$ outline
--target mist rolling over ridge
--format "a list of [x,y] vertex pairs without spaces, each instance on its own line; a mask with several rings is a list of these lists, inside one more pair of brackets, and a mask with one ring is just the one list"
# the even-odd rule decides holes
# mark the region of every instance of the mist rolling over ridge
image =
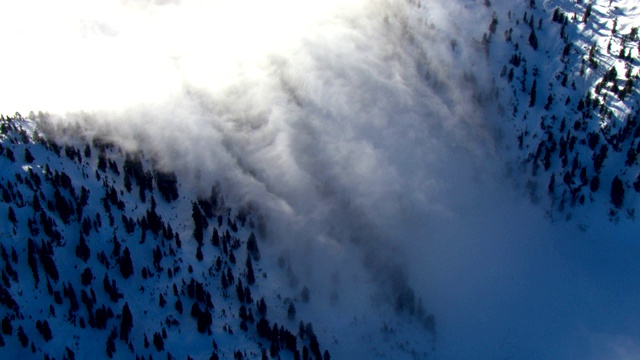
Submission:
[[[497,61],[489,55],[486,33],[492,14],[525,11],[527,4],[511,5],[503,1],[433,1],[357,0],[320,2],[277,0],[271,2],[247,1],[114,1],[91,5],[70,1],[57,5],[36,1],[0,5],[2,12],[16,14],[0,26],[0,44],[20,55],[3,59],[0,112],[29,114],[55,140],[72,144],[83,138],[112,142],[128,152],[144,154],[159,169],[176,173],[182,189],[206,197],[216,184],[229,205],[254,210],[259,216],[264,257],[284,258],[299,281],[311,289],[315,302],[306,315],[328,318],[319,326],[337,339],[332,345],[334,357],[376,357],[376,344],[359,323],[394,318],[412,335],[430,357],[445,359],[474,358],[633,358],[640,347],[637,305],[639,299],[637,224],[631,219],[615,223],[589,209],[576,212],[577,221],[556,221],[532,195],[525,172],[511,162],[517,145],[507,121],[506,103],[522,101],[505,89],[507,80],[497,76]],[[415,304],[435,317],[435,333],[424,327],[425,312],[416,316]],[[422,357],[406,349],[391,358]],[[273,275],[273,284],[293,280]],[[638,200],[627,200],[624,206],[635,207]],[[522,88],[530,86],[525,70]]]

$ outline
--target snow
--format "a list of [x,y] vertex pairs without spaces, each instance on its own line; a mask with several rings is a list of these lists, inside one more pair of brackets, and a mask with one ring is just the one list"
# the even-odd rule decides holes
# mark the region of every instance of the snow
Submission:
[[[38,245],[44,234],[30,235],[25,224],[32,215],[30,195],[25,197],[26,207],[16,208],[17,226],[4,221],[1,229],[4,248],[18,250],[19,281],[11,284],[10,293],[19,300],[21,317],[11,321],[15,330],[21,324],[28,338],[36,345],[34,353],[60,357],[68,346],[80,359],[103,354],[106,337],[113,326],[119,330],[119,315],[125,302],[129,304],[135,322],[129,339],[135,354],[141,356],[158,356],[153,344],[147,349],[142,347],[144,335],[151,342],[155,332],[166,329],[165,350],[177,358],[207,358],[212,352],[212,339],[217,343],[219,355],[230,359],[237,348],[252,358],[259,356],[261,347],[268,349],[268,341],[258,337],[253,323],[246,333],[239,329],[238,311],[240,304],[236,298],[234,284],[224,291],[220,287],[220,274],[214,270],[215,257],[223,255],[221,249],[213,247],[209,240],[215,227],[222,234],[229,230],[242,245],[234,251],[237,265],[229,264],[237,281],[241,278],[246,286],[244,262],[248,255],[244,244],[252,231],[251,218],[235,233],[226,223],[227,215],[234,216],[230,208],[219,213],[225,219],[220,226],[215,217],[209,220],[209,227],[204,234],[204,261],[195,260],[196,245],[191,235],[194,231],[190,208],[197,197],[179,184],[180,199],[168,204],[155,188],[144,203],[139,200],[135,179],[132,193],[124,190],[124,156],[120,149],[109,146],[105,151],[106,157],[117,164],[120,175],[115,174],[109,167],[105,171],[97,170],[98,148],[91,146],[92,156],[79,162],[55,154],[36,143],[10,143],[15,133],[11,132],[4,139],[3,144],[12,148],[17,159],[27,147],[36,159],[32,165],[22,165],[19,160],[12,164],[4,157],[0,158],[3,169],[3,183],[13,181],[13,173],[27,177],[30,168],[43,179],[41,201],[44,207],[53,192],[44,172],[45,164],[51,169],[49,175],[57,172],[68,174],[72,181],[74,192],[79,195],[81,186],[89,190],[89,201],[82,213],[96,226],[96,217],[99,213],[102,225],[85,238],[92,254],[86,264],[76,257],[75,251],[81,222],[72,214],[70,224],[64,224],[54,211],[47,213],[54,218],[63,240],[60,244],[54,243],[54,258],[61,280],[57,282],[50,281],[54,291],[62,291],[62,285],[69,283],[74,287],[81,308],[71,317],[68,313],[68,300],[64,298],[62,304],[56,304],[46,290],[47,279],[40,265],[40,282],[37,288],[26,264],[27,255],[26,238],[34,238]],[[372,301],[368,296],[375,289],[366,273],[352,274],[361,280],[370,283],[360,297],[340,299],[336,304],[314,289],[309,303],[303,303],[298,295],[303,283],[291,287],[290,276],[279,266],[277,253],[261,240],[262,260],[253,263],[258,283],[250,287],[254,301],[264,297],[268,306],[268,318],[296,333],[299,321],[312,322],[323,349],[328,349],[336,358],[369,356],[372,352],[379,356],[410,356],[414,352],[425,354],[431,351],[424,339],[424,331],[417,323],[409,326],[392,311],[385,304],[378,304],[374,310],[366,304]],[[184,293],[184,284],[192,278],[202,282],[214,301],[212,335],[199,334],[189,313],[192,302]],[[140,225],[129,235],[120,220],[122,215],[139,220],[150,210],[151,195],[157,203],[156,213],[182,238],[182,248],[178,249],[173,240],[163,240],[148,231],[144,244],[140,240],[142,233]],[[80,291],[94,289],[98,299],[97,308],[103,303],[112,309],[116,317],[108,321],[106,330],[78,327],[80,317],[87,321],[84,305],[80,300]],[[115,258],[112,254],[114,237],[131,251],[135,273],[128,279],[122,279]],[[114,186],[125,205],[124,212],[111,205],[112,215],[106,213],[101,200],[107,186]],[[11,357],[29,356],[31,350],[21,348],[16,337],[5,335],[4,353]],[[108,301],[109,296],[102,287],[102,279],[106,275],[115,280],[124,298],[116,302]],[[53,331],[53,339],[45,343],[33,325],[37,319],[48,321]],[[153,270],[152,248],[164,243],[163,271]],[[116,339],[116,358],[129,358],[133,355],[123,341]],[[86,267],[92,270],[94,279],[90,288],[80,284],[80,274]],[[32,137],[35,123],[29,120],[15,120],[13,125],[27,130],[27,135]],[[182,314],[176,312],[173,305],[177,299],[172,290],[174,284],[178,286],[184,310]],[[296,304],[297,314],[294,320],[287,319],[287,304],[290,300]],[[98,255],[103,250],[111,266],[106,268],[98,262]],[[142,267],[148,267],[154,275],[145,281],[141,276]],[[32,193],[25,183],[13,189],[26,195]],[[143,158],[143,169],[152,169],[152,162]],[[167,302],[163,308],[157,304],[161,293]],[[282,350],[281,355],[285,360],[293,357],[292,353]],[[176,319],[180,324],[172,327],[164,321]],[[3,216],[6,220],[8,204],[2,203]],[[254,306],[247,305],[258,320],[258,312]],[[390,326],[390,333],[379,333],[384,326]],[[69,191],[62,190],[63,195],[70,201]],[[167,276],[167,269],[172,269],[172,277]],[[50,315],[49,306],[54,309],[55,315]],[[5,308],[1,316],[10,316]],[[303,341],[299,339],[298,343],[301,350]],[[109,216],[115,220],[111,226]],[[74,143],[82,150],[81,143]],[[376,317],[369,316],[373,310]]]
[[[296,333],[299,321],[311,322],[323,349],[328,349],[334,358],[463,358],[467,357],[562,358],[610,358],[636,349],[638,285],[637,196],[638,159],[627,165],[628,151],[640,145],[635,134],[618,142],[612,136],[638,114],[638,41],[625,41],[631,60],[618,59],[625,35],[638,25],[640,9],[634,0],[592,1],[592,13],[585,23],[582,18],[588,2],[550,1],[516,2],[494,0],[489,7],[479,0],[432,7],[419,1],[409,7],[391,7],[391,22],[402,22],[402,33],[386,27],[394,44],[369,52],[354,38],[379,36],[377,27],[347,34],[346,46],[334,52],[323,41],[314,52],[338,55],[345,65],[312,52],[296,59],[317,62],[323,76],[305,76],[313,66],[295,68],[277,81],[287,87],[287,97],[256,79],[259,92],[221,99],[251,102],[250,109],[238,104],[206,105],[167,114],[182,121],[162,122],[163,107],[119,114],[135,125],[116,121],[105,127],[71,114],[52,130],[43,113],[13,123],[27,132],[28,144],[14,131],[2,136],[2,145],[13,150],[15,163],[0,155],[0,179],[24,195],[24,207],[12,198],[18,225],[0,221],[0,235],[6,251],[18,250],[17,281],[10,280],[10,293],[19,300],[22,315],[13,320],[13,336],[4,335],[3,353],[12,358],[33,356],[29,347],[23,349],[14,333],[21,324],[39,356],[47,354],[60,358],[67,346],[80,358],[105,354],[105,342],[126,301],[133,310],[134,325],[130,338],[136,355],[166,356],[142,345],[145,333],[151,343],[154,333],[166,329],[165,349],[177,358],[208,358],[217,342],[220,357],[231,359],[236,348],[257,359],[262,348],[269,350],[269,341],[259,337],[253,323],[245,334],[240,328],[235,284],[222,291],[220,274],[213,269],[216,257],[231,261],[209,241],[214,228],[240,239],[235,265],[228,264],[236,280],[244,277],[245,243],[252,231],[258,235],[262,259],[253,263],[258,283],[250,286],[254,302],[263,297],[268,305],[268,319]],[[97,306],[106,303],[117,317],[107,321],[107,329],[79,328],[68,315],[68,299],[57,305],[47,291],[43,268],[39,261],[40,285],[36,287],[27,262],[26,238],[47,239],[43,232],[32,235],[26,225],[34,215],[30,205],[34,191],[15,177],[29,178],[30,169],[44,181],[37,195],[63,237],[53,255],[62,279],[51,286],[62,293],[63,283],[70,282],[80,300],[80,274],[86,266],[93,270]],[[86,238],[92,253],[86,265],[75,254],[82,222],[72,214],[69,225],[46,202],[53,199],[54,189],[45,177],[64,172],[73,182],[73,191],[59,190],[68,201],[84,187],[89,190],[89,202],[82,212],[94,228]],[[123,165],[126,151],[141,153],[143,169],[178,171],[179,200],[167,203],[156,187],[141,202],[135,180],[132,193],[125,190]],[[217,180],[237,186],[224,207],[204,232],[203,261],[197,261],[192,206]],[[425,329],[424,319],[396,311],[388,273],[396,263],[420,302],[436,316],[436,335]],[[189,312],[194,301],[180,292],[184,313],[175,311],[174,283],[182,293],[191,278],[204,284],[213,301],[211,335],[200,334]],[[151,195],[157,203],[156,213],[180,236],[183,248],[148,231],[144,243],[139,225],[128,235],[120,216],[141,220],[150,209]],[[92,157],[84,157],[84,142],[105,133],[116,138],[117,145],[103,150],[120,172],[98,170],[98,145],[91,146]],[[82,162],[54,153],[31,139],[37,131],[81,151]],[[618,87],[623,87],[629,71],[636,85],[623,101],[606,85],[598,94],[597,85],[613,66],[616,70]],[[123,279],[112,254],[114,237],[131,250],[135,274]],[[614,177],[622,178],[626,195],[620,209],[612,204],[610,190]],[[125,210],[110,205],[113,225],[101,200],[112,185]],[[107,273],[125,298],[113,303],[101,283]],[[46,318],[54,331],[53,339],[46,343],[33,324]],[[229,224],[246,205],[251,218],[234,233]],[[605,104],[583,112],[576,110],[587,95]],[[596,169],[594,157],[606,142],[610,151],[601,169]],[[560,23],[550,21],[557,7],[568,17],[562,40]],[[163,246],[162,272],[153,269],[153,248]],[[124,342],[116,338],[116,359],[133,357]],[[523,19],[532,17],[539,46],[536,51],[528,42],[532,30]],[[589,50],[595,42],[597,67],[589,66]],[[108,269],[96,260],[102,250],[112,265]],[[295,321],[286,316],[290,301],[297,307]],[[402,66],[416,66],[417,80],[409,77]],[[27,147],[36,159],[32,165],[22,161]],[[299,295],[305,285],[312,290],[308,304]],[[82,132],[63,126],[80,118]],[[599,134],[600,141],[592,151],[588,134]],[[1,202],[0,219],[7,219],[9,203]],[[290,222],[277,222],[268,212],[286,215]],[[598,175],[601,188],[592,192],[589,182]],[[534,79],[537,85],[535,105],[529,106]],[[488,29],[493,15],[498,22],[494,35]],[[509,64],[514,53],[523,58],[520,65]],[[438,119],[438,124],[422,124],[425,116]],[[179,327],[164,324],[168,317],[180,321]],[[212,153],[190,152],[186,140],[197,145],[192,148]],[[142,280],[144,265],[155,275]],[[547,191],[552,174],[555,179],[555,192]],[[564,44],[570,44],[570,55],[563,58]],[[160,293],[168,303],[163,307],[157,305]],[[76,316],[87,315],[82,301]],[[280,351],[283,359],[294,358],[290,352]],[[467,159],[476,157],[488,157],[484,163]],[[12,312],[2,306],[0,318]],[[564,140],[567,156],[559,155]]]

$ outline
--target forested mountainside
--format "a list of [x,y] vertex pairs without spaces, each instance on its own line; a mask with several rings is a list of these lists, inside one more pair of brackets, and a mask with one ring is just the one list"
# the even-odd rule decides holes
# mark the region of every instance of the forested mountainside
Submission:
[[[44,134],[55,126],[47,120],[32,121],[17,115],[0,119],[0,165],[2,169],[0,188],[2,279],[0,290],[2,326],[0,345],[9,358],[28,357],[70,359],[90,356],[145,359],[162,358],[235,358],[331,359],[330,347],[340,341],[312,304],[330,296],[337,303],[338,293],[313,294],[291,268],[286,254],[264,259],[260,250],[265,224],[261,216],[248,207],[234,209],[225,204],[224,195],[214,182],[208,195],[198,196],[183,189],[176,173],[159,169],[142,153],[131,154],[97,137],[89,140],[79,135],[67,137],[68,142],[60,143]],[[408,338],[396,338],[393,320],[388,322],[383,317],[370,319],[384,328],[374,330],[394,351],[416,354],[419,348],[430,350],[429,339],[435,330],[435,318],[424,310],[409,291],[396,297],[394,313],[406,313],[417,320],[418,333]],[[312,325],[320,317],[321,327]],[[73,133],[72,127],[62,132]]]
[[[310,301],[309,289],[303,286],[293,297],[272,297],[266,284],[268,275],[262,264],[258,237],[260,224],[249,209],[232,209],[225,206],[224,199],[214,185],[209,196],[198,198],[182,193],[175,173],[158,170],[141,154],[129,154],[96,138],[87,143],[60,144],[43,136],[35,123],[17,116],[1,118],[2,144],[0,148],[2,220],[0,251],[2,260],[1,304],[2,330],[0,342],[4,356],[11,358],[73,359],[93,356],[142,359],[163,358],[253,358],[282,356],[295,359],[330,358],[326,345],[321,346],[311,321],[296,315],[296,305]],[[281,266],[286,267],[286,261],[280,258]],[[286,317],[272,315],[285,312]]]
[[512,171],[527,174],[523,178],[531,198],[547,207],[549,216],[554,219],[570,219],[575,211],[580,212],[579,218],[590,212],[575,210],[580,207],[604,204],[601,216],[608,216],[611,221],[635,218],[640,181],[638,162],[640,127],[638,36],[638,21],[640,10],[634,1],[531,1],[522,6],[497,5],[482,42],[487,55],[494,63],[502,84],[499,91],[504,100],[502,104],[507,142],[512,144]]

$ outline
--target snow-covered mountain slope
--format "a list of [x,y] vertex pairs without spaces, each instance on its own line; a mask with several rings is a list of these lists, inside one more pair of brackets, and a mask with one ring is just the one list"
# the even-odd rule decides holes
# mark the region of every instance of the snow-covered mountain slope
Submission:
[[504,115],[499,121],[504,123],[506,141],[510,148],[512,171],[519,175],[532,199],[547,208],[550,219],[570,219],[575,213],[577,222],[584,226],[590,222],[590,217],[607,217],[612,221],[635,218],[640,188],[640,173],[636,154],[640,148],[639,100],[638,21],[640,10],[634,1],[606,1],[578,2],[558,1],[529,1],[516,6],[496,1],[494,17],[484,37],[488,55],[501,79],[499,89]]
[[[31,51],[42,48],[37,23],[7,22],[16,38],[25,40],[3,68],[2,108],[49,105],[61,111],[3,117],[0,153],[0,196],[2,353],[12,357],[82,358],[95,355],[122,358],[327,358],[392,358],[593,358],[635,345],[618,346],[619,333],[638,334],[628,310],[640,293],[634,285],[635,232],[640,182],[637,156],[640,149],[637,21],[640,11],[634,1],[394,1],[331,1],[294,21],[277,10],[294,9],[287,0],[279,0],[261,16],[207,23],[207,15],[244,15],[239,7],[213,8],[198,1],[154,1],[108,6],[104,12],[71,12],[62,31],[43,19],[45,33],[66,46],[53,63]],[[275,31],[267,14],[283,24]],[[268,42],[280,30],[283,40]],[[616,286],[629,279],[624,291]],[[88,58],[84,46],[96,52]]]
[[[197,196],[181,185],[175,173],[161,171],[143,154],[131,154],[98,138],[67,138],[70,142],[60,143],[41,134],[47,130],[47,122],[37,123],[17,116],[1,118],[1,205],[2,301],[2,332],[0,336],[2,352],[7,358],[85,358],[89,357],[142,358],[255,358],[274,357],[299,359],[362,356],[374,350],[380,356],[426,356],[431,350],[429,338],[434,330],[434,319],[412,298],[399,305],[398,313],[411,313],[403,320],[415,323],[407,328],[393,308],[377,310],[368,299],[339,300],[338,288],[324,289],[306,286],[293,271],[286,255],[273,253],[262,240],[265,224],[251,208],[229,208],[214,181],[210,194]],[[351,301],[356,301],[361,309],[354,309]],[[340,309],[345,306],[352,309],[348,313]],[[361,336],[369,339],[361,344]]]

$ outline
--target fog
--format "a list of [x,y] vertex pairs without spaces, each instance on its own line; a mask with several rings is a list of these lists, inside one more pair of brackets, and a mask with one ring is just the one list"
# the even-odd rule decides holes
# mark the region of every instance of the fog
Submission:
[[360,291],[365,285],[352,283],[348,274],[363,272],[366,280],[388,297],[398,288],[411,287],[437,320],[436,358],[557,358],[633,358],[638,352],[638,266],[633,224],[615,226],[599,221],[583,232],[570,223],[551,223],[540,208],[528,202],[516,179],[507,177],[499,134],[500,118],[492,91],[489,66],[477,47],[490,15],[480,1],[403,1],[399,0],[297,1],[138,1],[103,1],[99,3],[27,1],[0,5],[3,14],[12,14],[0,26],[0,45],[14,55],[2,57],[2,113],[45,111],[60,123],[79,122],[86,134],[106,137],[130,150],[151,154],[161,167],[178,172],[183,185],[205,193],[218,181],[231,204],[255,206],[268,223],[266,238],[275,253],[285,253],[303,282],[321,289],[341,275],[341,291]]

